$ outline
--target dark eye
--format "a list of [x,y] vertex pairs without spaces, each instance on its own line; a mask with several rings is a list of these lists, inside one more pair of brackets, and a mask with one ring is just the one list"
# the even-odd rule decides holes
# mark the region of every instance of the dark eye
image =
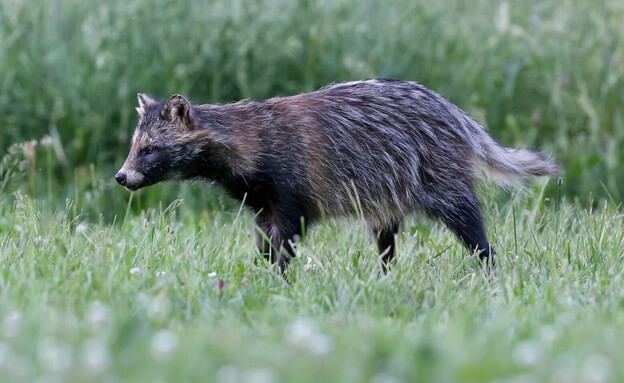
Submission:
[[158,148],[154,146],[151,146],[147,147],[142,150],[143,154],[149,155],[152,154],[156,153],[158,150]]

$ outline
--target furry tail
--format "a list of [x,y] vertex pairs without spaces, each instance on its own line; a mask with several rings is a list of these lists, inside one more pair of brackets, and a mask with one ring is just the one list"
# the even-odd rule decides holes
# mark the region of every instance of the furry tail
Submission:
[[529,180],[536,177],[543,176],[555,177],[562,173],[561,168],[539,152],[522,149],[513,149],[504,147],[484,130],[484,136],[488,136],[482,140],[481,150],[477,153],[478,167],[490,178],[496,183],[504,187],[521,187]]

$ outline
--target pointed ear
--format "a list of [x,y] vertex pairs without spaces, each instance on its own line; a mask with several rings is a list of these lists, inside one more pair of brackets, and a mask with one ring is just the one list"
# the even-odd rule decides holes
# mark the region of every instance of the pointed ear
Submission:
[[187,126],[191,126],[191,105],[189,101],[184,97],[180,95],[176,94],[168,99],[163,109],[162,114],[165,119],[175,123],[179,123]]
[[144,117],[146,115],[157,105],[157,101],[153,99],[149,96],[138,92],[137,97],[139,105],[136,109],[139,114],[140,117]]

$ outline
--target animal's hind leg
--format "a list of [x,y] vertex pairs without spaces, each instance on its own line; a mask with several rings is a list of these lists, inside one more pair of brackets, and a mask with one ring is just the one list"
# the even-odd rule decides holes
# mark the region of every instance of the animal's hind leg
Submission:
[[463,198],[457,202],[450,208],[438,210],[437,216],[442,219],[447,226],[472,253],[478,251],[478,255],[481,265],[485,265],[494,268],[496,252],[490,245],[487,239],[478,201],[474,195]]
[[396,221],[391,223],[383,225],[369,225],[370,230],[377,243],[378,250],[382,260],[382,267],[385,273],[388,271],[389,264],[395,255],[396,247],[396,237],[400,227],[400,221]]

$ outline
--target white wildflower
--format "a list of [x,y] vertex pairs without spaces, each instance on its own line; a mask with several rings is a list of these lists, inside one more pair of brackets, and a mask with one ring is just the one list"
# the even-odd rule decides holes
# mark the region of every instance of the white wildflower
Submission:
[[152,357],[157,360],[162,361],[167,359],[171,357],[176,350],[179,342],[176,334],[168,330],[161,330],[156,333],[153,337],[150,345],[151,353]]
[[94,301],[90,306],[85,318],[88,329],[93,332],[97,332],[103,330],[107,325],[109,321],[109,310],[103,303],[99,301]]
[[535,365],[542,359],[543,355],[543,350],[541,344],[535,341],[525,341],[518,344],[513,351],[512,357],[514,361],[518,366],[523,367],[531,367]]
[[542,327],[540,332],[541,336],[541,338],[545,343],[552,344],[559,336],[558,329],[553,326],[547,325]]
[[611,375],[611,371],[612,369],[610,360],[604,356],[599,354],[593,354],[588,357],[583,364],[582,368],[584,381],[594,383],[600,383],[608,381]]
[[47,135],[44,135],[40,141],[40,143],[42,146],[47,147],[51,146],[53,142],[52,137],[46,134]]
[[81,223],[77,225],[75,230],[76,234],[83,234],[87,232],[87,228],[88,228],[86,224],[82,223]]
[[332,350],[332,343],[330,338],[320,332],[316,322],[309,318],[299,318],[290,324],[287,328],[286,341],[295,347],[305,349],[311,353],[317,355],[326,355]]
[[37,356],[42,366],[47,369],[54,372],[61,372],[66,370],[71,367],[72,361],[71,349],[68,346],[61,343],[52,338],[47,337],[40,340],[37,346]]
[[82,362],[87,373],[92,376],[97,376],[106,372],[111,367],[111,355],[104,341],[95,338],[85,341],[82,347]]

